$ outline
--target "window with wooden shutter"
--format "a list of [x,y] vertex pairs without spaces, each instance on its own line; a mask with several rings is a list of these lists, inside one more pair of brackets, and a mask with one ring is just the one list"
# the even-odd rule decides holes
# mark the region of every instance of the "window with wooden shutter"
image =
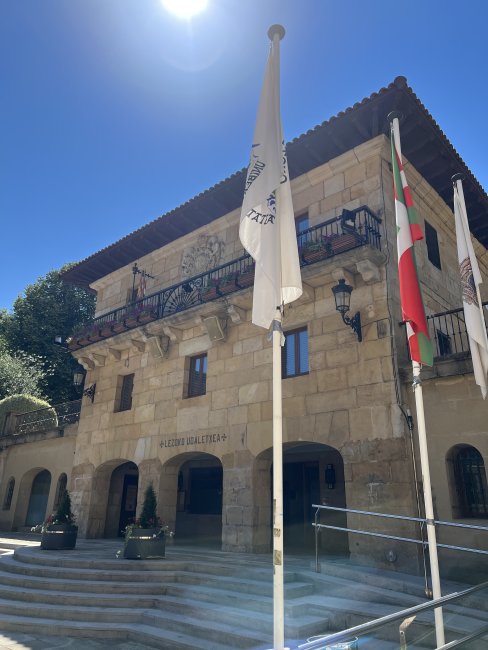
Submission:
[[285,345],[282,349],[282,377],[285,378],[297,376],[309,373],[308,356],[308,332],[306,327],[288,332],[285,332]]
[[207,362],[207,353],[190,358],[188,390],[188,397],[192,397],[206,394]]
[[129,410],[132,408],[132,398],[134,378],[134,374],[130,374],[119,377],[118,393],[116,401],[116,406],[115,411],[117,412]]

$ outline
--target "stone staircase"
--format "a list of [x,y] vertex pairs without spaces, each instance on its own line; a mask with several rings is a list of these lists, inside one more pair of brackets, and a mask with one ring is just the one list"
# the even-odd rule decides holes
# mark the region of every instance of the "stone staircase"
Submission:
[[[157,561],[129,561],[115,558],[121,542],[104,540],[79,540],[74,551],[43,551],[34,546],[20,548],[0,558],[0,630],[5,631],[96,638],[128,638],[155,648],[178,650],[227,650],[234,648],[261,650],[272,647],[273,613],[272,590],[272,569],[270,557],[205,551],[197,548],[169,546],[166,559]],[[355,566],[344,561],[331,561],[323,564],[321,573],[314,573],[309,559],[288,557],[285,566],[285,635],[288,647],[295,648],[310,636],[336,631],[422,602],[423,586],[419,578]],[[486,593],[480,596],[477,609],[467,613],[460,606],[449,619],[449,638],[455,638],[488,620]],[[415,648],[434,648],[431,614],[418,616],[415,630],[423,639]],[[376,639],[372,648],[379,650],[398,648],[398,626],[394,626]],[[460,585],[451,585],[450,591],[458,590]]]

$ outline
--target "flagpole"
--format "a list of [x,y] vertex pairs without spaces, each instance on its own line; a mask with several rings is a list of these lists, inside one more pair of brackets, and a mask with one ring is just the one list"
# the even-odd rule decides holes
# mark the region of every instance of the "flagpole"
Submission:
[[283,479],[282,424],[282,361],[281,356],[282,316],[279,307],[272,325],[273,366],[273,384],[272,388],[273,410],[273,592],[274,650],[284,650],[284,578],[283,555]]
[[[433,596],[434,599],[441,598],[441,593],[439,569],[431,483],[423,399],[422,382],[420,377],[421,365],[418,360],[414,360],[411,347],[412,358],[413,380],[413,388],[416,406],[418,435],[425,510],[427,535]],[[387,116],[392,128],[392,142],[401,167],[402,159],[399,120],[403,115],[398,111],[393,111]],[[442,607],[434,608],[437,647],[443,646],[445,642]],[[411,234],[412,222],[408,210],[413,208],[411,196],[409,192],[406,207],[406,215],[410,224],[409,246],[413,249],[413,243]],[[421,311],[424,321],[423,328],[427,327],[422,299],[420,294]],[[401,182],[407,190],[406,179],[402,170]],[[411,322],[407,320],[406,327],[414,333]],[[395,202],[397,211],[397,190],[395,186]],[[404,311],[403,296],[401,296],[402,304],[402,312]],[[401,253],[399,247],[399,269]],[[402,192],[402,199],[405,200],[405,196]],[[397,228],[399,227],[397,212]],[[412,312],[412,304],[408,307]],[[426,328],[424,334],[428,336]],[[410,333],[409,335],[409,348],[410,346]],[[422,354],[416,350],[417,355]],[[415,265],[415,257],[412,261]]]
[[[417,425],[424,498],[427,535],[430,564],[433,598],[436,599],[441,597],[441,591],[438,558],[431,483],[426,432],[422,385],[420,377],[421,365],[413,360],[412,364],[413,372],[413,389],[415,398],[417,417]],[[437,647],[443,646],[445,642],[442,607],[438,607],[434,610]]]

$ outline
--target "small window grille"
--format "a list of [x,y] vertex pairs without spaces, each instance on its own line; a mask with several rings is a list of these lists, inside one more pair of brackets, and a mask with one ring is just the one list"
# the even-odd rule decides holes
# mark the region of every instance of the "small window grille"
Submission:
[[3,505],[3,510],[10,510],[11,505],[15,486],[15,480],[12,476],[8,482],[4,500]]
[[452,459],[456,498],[458,502],[456,510],[459,516],[465,518],[488,518],[488,492],[485,468],[483,458],[476,448],[469,446],[461,446],[454,454],[451,458]]

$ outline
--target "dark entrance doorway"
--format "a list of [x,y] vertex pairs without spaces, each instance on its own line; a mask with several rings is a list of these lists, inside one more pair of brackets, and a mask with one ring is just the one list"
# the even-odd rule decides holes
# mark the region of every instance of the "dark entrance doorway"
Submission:
[[[286,551],[294,553],[313,553],[315,549],[315,530],[313,525],[315,514],[312,504],[327,505],[342,508],[346,507],[344,469],[342,457],[339,451],[325,444],[303,442],[284,444],[283,455],[283,507],[284,529],[284,547]],[[320,532],[319,545],[321,553],[340,555],[349,554],[348,536],[346,532],[325,530]],[[319,523],[347,527],[347,521],[345,513],[337,511],[328,511],[322,510]],[[271,470],[269,474],[271,500],[270,519],[272,516],[272,466],[270,461]],[[265,454],[271,461],[272,450],[266,450]],[[272,530],[272,518],[270,523],[270,534]],[[270,543],[272,547],[271,534]]]
[[126,526],[134,520],[136,515],[138,488],[138,475],[132,474],[126,474],[124,478],[119,521],[119,536],[123,536]]
[[51,473],[47,470],[43,470],[37,474],[32,483],[32,485],[28,508],[25,522],[25,526],[34,526],[40,524],[45,520],[46,510],[49,494],[51,482]]
[[284,543],[286,548],[291,549],[311,548],[314,543],[313,512],[310,504],[319,502],[320,495],[319,462],[313,461],[311,462],[303,462],[284,463],[283,472],[283,512],[285,529],[284,534]]
[[195,454],[179,466],[178,477],[177,508],[176,516],[175,535],[186,543],[196,543],[220,548],[222,537],[222,507],[223,485],[223,468],[219,459],[208,454]]
[[139,474],[137,466],[132,462],[124,462],[114,467],[113,461],[99,468],[97,486],[101,494],[106,494],[107,502],[105,518],[104,537],[111,538],[123,536],[125,527],[129,521],[135,518],[137,505],[137,495]]

